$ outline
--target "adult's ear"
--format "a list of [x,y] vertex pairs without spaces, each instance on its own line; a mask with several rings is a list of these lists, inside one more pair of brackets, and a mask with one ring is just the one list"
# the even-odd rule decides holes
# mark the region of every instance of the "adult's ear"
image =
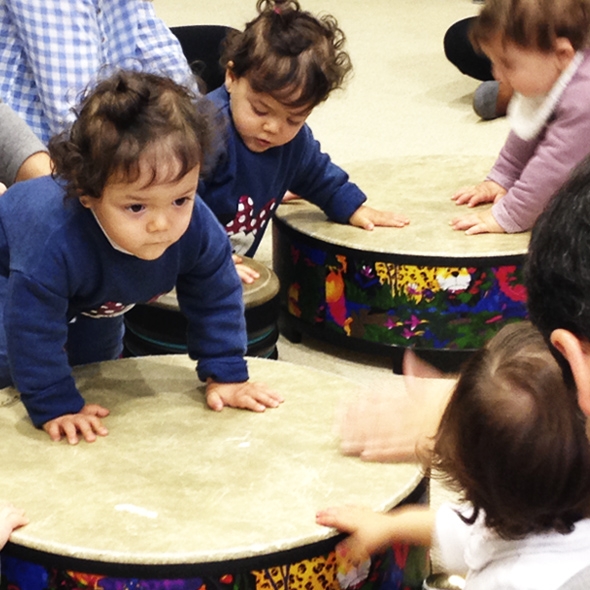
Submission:
[[556,329],[551,334],[550,339],[553,346],[560,352],[570,365],[577,391],[578,403],[582,411],[586,416],[590,417],[590,347],[588,342],[581,340],[575,335],[569,331],[564,329]]

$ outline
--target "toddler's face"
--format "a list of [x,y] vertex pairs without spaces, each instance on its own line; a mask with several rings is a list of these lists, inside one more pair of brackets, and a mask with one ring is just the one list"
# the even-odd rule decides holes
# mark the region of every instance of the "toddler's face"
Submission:
[[174,177],[174,170],[169,168],[159,171],[155,181],[149,184],[152,179],[151,171],[140,165],[140,176],[135,182],[115,181],[107,183],[100,199],[84,196],[80,198],[82,204],[93,211],[108,237],[118,246],[129,253],[143,260],[154,260],[160,257],[168,247],[178,241],[187,229],[191,219],[199,176],[199,166],[195,167],[179,180],[166,180]]
[[311,111],[309,107],[299,107],[295,108],[284,105],[268,94],[255,92],[252,88],[246,77],[236,78],[229,68],[226,77],[226,87],[230,95],[230,102],[233,122],[241,138],[250,150],[257,153],[261,153],[271,148],[284,145],[292,140],[301,129]]
[[549,92],[561,74],[569,64],[575,53],[568,40],[561,38],[557,40],[555,49],[547,52],[538,49],[524,48],[508,40],[503,40],[500,35],[496,35],[490,42],[482,45],[482,49],[492,62],[494,77],[499,81],[507,84],[520,94],[527,97],[542,96]]

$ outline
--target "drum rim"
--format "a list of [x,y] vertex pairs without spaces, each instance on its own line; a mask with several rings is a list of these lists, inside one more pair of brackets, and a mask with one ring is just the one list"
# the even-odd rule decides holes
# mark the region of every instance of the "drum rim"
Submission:
[[[329,242],[305,233],[293,227],[284,219],[276,215],[273,218],[273,237],[275,250],[280,249],[279,241],[282,233],[290,239],[296,238],[300,242],[327,252],[341,254],[369,261],[376,261],[385,262],[401,265],[447,267],[468,266],[495,266],[518,265],[524,263],[527,249],[504,254],[492,254],[488,256],[477,255],[469,256],[462,256],[450,254],[430,255],[424,254],[385,252],[374,250],[363,250],[341,243]],[[274,270],[278,274],[276,266],[280,263],[275,255],[274,260]]]

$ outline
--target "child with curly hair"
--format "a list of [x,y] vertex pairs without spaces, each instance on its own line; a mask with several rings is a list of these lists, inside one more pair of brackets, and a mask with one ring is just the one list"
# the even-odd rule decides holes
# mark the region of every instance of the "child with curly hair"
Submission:
[[296,0],[257,0],[258,16],[247,24],[244,30],[229,33],[220,61],[226,70],[225,85],[207,95],[226,126],[225,147],[217,156],[212,173],[204,178],[198,192],[225,227],[233,246],[242,280],[252,282],[257,274],[239,263],[239,255],[253,256],[273,214],[288,190],[319,206],[331,220],[371,230],[377,225],[403,227],[410,221],[402,215],[380,211],[365,205],[366,196],[321,149],[306,122],[314,107],[326,100],[332,91],[342,86],[351,68],[349,56],[343,49],[345,37],[334,18],[328,15],[317,17],[302,9]]

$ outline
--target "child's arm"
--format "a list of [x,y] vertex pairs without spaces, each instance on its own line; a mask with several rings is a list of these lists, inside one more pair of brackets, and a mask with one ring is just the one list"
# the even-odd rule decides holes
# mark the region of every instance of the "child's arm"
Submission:
[[486,180],[480,184],[463,187],[454,193],[451,198],[458,205],[467,204],[468,207],[473,207],[480,204],[487,203],[495,203],[506,194],[507,190],[499,184],[490,180]]
[[339,507],[322,510],[316,514],[316,522],[321,525],[337,528],[341,532],[349,533],[348,537],[338,545],[336,551],[339,556],[354,564],[360,563],[375,553],[396,542],[429,547],[432,541],[436,517],[436,512],[427,506],[417,505],[407,505],[399,508],[387,514],[377,513],[367,508],[351,507]]
[[10,537],[13,530],[25,525],[29,522],[25,515],[23,510],[15,507],[10,503],[1,501],[0,504],[0,549],[2,549]]
[[361,205],[352,215],[348,222],[352,225],[370,231],[376,226],[393,227],[404,227],[411,222],[407,217],[390,211],[382,211],[363,205]]
[[265,384],[252,382],[248,381],[239,383],[220,383],[208,378],[206,389],[206,398],[208,406],[215,411],[220,411],[226,406],[237,408],[249,409],[258,412],[263,412],[267,407],[272,408],[276,408],[284,401],[283,397],[269,388]]
[[103,425],[100,419],[109,415],[109,410],[97,404],[88,404],[83,407],[79,413],[62,415],[43,424],[43,428],[49,435],[53,441],[60,441],[62,436],[65,436],[69,444],[78,444],[78,433],[80,433],[86,442],[94,442],[96,439],[96,435],[102,436],[106,436],[108,432],[107,428]]

